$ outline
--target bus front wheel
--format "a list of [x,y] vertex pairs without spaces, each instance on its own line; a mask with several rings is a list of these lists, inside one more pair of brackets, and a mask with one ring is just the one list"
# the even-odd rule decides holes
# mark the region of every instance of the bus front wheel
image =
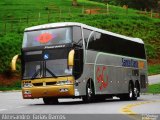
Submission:
[[57,104],[58,102],[58,98],[46,97],[48,98],[43,98],[43,102],[47,105]]
[[93,101],[94,97],[94,89],[93,82],[92,81],[88,81],[86,87],[86,96],[83,96],[82,98],[85,103],[88,103]]

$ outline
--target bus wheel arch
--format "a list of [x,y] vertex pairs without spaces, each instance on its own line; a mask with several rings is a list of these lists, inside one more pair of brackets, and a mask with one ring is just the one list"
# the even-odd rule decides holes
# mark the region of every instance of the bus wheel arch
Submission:
[[92,102],[94,98],[95,94],[94,83],[92,79],[88,79],[86,83],[86,95],[82,97],[83,101],[87,103]]

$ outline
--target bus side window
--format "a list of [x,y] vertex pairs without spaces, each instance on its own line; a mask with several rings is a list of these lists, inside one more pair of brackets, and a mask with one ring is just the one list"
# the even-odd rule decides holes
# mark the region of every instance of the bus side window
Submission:
[[74,61],[73,74],[75,78],[76,79],[77,79],[82,75],[83,69],[83,45],[82,32],[80,27],[76,26],[74,26],[73,29],[73,44],[75,47],[74,51],[75,49]]
[[88,49],[94,50],[98,50],[97,47],[100,43],[101,35],[101,33],[95,32],[94,32],[89,41],[88,45]]

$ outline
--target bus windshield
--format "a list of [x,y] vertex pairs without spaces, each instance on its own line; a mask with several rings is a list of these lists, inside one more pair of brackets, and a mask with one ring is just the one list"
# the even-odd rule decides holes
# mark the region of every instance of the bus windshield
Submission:
[[22,48],[30,47],[43,46],[48,45],[61,44],[70,43],[72,42],[71,27],[62,27],[64,28],[59,28],[47,29],[43,30],[29,31],[25,32],[24,35]]
[[67,66],[67,59],[59,59],[55,60],[41,61],[26,62],[25,67],[23,75],[23,79],[32,79],[41,78],[52,77],[67,76],[72,75],[72,69],[69,69]]

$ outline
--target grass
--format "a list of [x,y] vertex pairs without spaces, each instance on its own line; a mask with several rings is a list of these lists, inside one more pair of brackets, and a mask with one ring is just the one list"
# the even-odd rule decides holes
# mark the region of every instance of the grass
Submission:
[[148,92],[149,93],[159,94],[160,92],[160,83],[158,84],[149,85]]
[[0,85],[0,91],[4,91],[17,90],[21,90],[21,81],[19,81],[21,80],[17,81],[13,84],[7,85]]
[[[106,5],[102,3],[95,2],[86,0],[78,0],[79,6],[75,7],[71,6],[71,0],[26,0],[28,1],[22,0],[0,0],[0,9],[1,7],[0,16],[0,31],[0,70],[0,74],[10,69],[10,62],[13,56],[20,53],[21,46],[23,37],[24,28],[36,25],[55,22],[65,22],[63,21],[79,22],[83,23],[99,28],[128,36],[136,37],[141,38],[144,40],[147,52],[148,59],[157,58],[160,54],[160,19],[155,18],[151,18],[148,16],[146,16],[136,13],[140,11],[129,9],[126,15],[126,10],[121,7],[114,6],[110,5],[109,7],[110,13],[108,14],[104,14],[100,13],[96,15],[89,15],[82,13],[87,9],[100,8],[106,10]],[[159,68],[155,66],[155,67],[151,66],[149,69],[149,74],[160,73]]]
[[148,71],[149,75],[160,74],[160,64],[155,64],[157,65],[152,65],[148,66]]

